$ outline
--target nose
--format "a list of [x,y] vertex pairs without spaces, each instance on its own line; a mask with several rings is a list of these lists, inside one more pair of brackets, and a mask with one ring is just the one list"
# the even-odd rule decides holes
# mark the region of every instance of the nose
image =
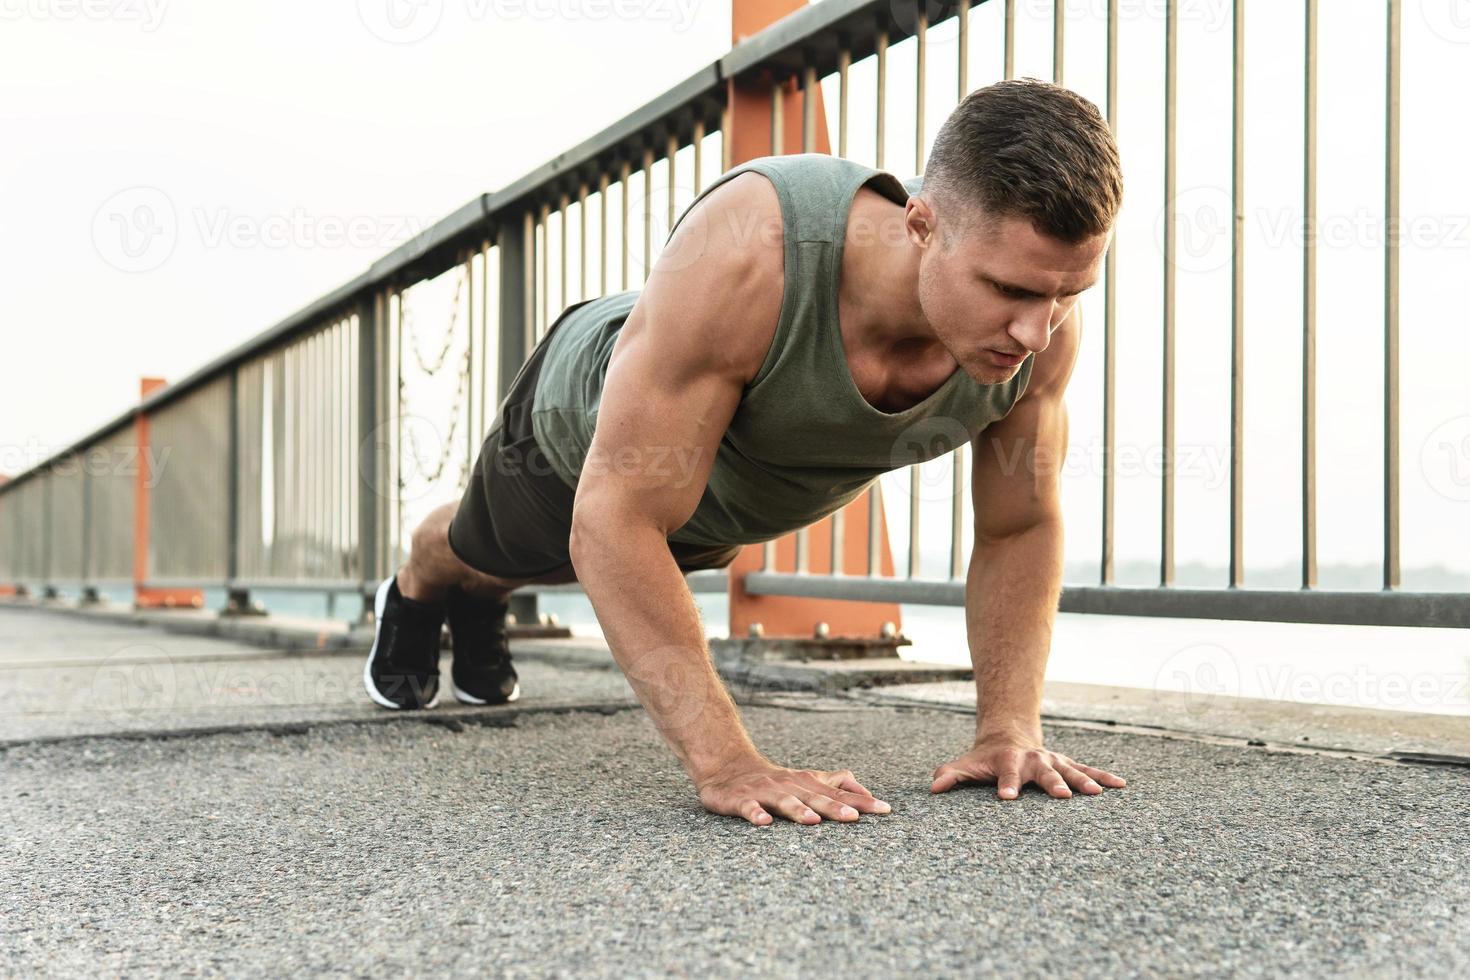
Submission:
[[1013,339],[1032,353],[1042,353],[1049,344],[1051,330],[1052,304],[1046,303],[1031,304],[1011,323],[1008,332]]

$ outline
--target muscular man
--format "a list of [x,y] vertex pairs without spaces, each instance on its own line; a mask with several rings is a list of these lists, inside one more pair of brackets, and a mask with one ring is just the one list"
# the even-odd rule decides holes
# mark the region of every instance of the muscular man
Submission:
[[812,523],[855,499],[881,474],[915,457],[895,449],[918,444],[920,462],[955,448],[932,434],[956,433],[973,444],[974,545],[966,583],[966,621],[978,692],[975,741],[932,774],[934,793],[967,781],[993,782],[1004,800],[1032,781],[1057,798],[1124,786],[1122,778],[1045,749],[1040,724],[1042,684],[1060,587],[1064,539],[1057,478],[1068,437],[1063,395],[1079,351],[1078,295],[1096,282],[1123,191],[1117,149],[1094,105],[1063,88],[1030,79],[998,83],[967,95],[938,132],[923,176],[902,181],[888,172],[818,153],[759,158],[726,171],[683,212],[644,287],[574,304],[560,315],[514,379],[461,501],[435,510],[414,533],[410,561],[377,589],[378,632],[363,673],[369,695],[389,709],[432,706],[438,691],[438,634],[447,615],[453,640],[452,691],[468,704],[502,703],[520,694],[503,633],[508,591],[527,583],[581,582],[617,663],[690,776],[705,808],[765,825],[778,816],[805,824],[889,811],[848,771],[789,770],[758,752],[709,660],[705,633],[683,573],[729,565],[741,546],[770,540]]

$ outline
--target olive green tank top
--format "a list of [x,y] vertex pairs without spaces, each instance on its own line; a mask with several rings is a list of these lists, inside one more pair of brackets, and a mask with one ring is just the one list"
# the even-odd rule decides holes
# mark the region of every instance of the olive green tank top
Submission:
[[[679,219],[716,187],[746,170],[765,175],[776,188],[784,225],[784,295],[773,343],[757,375],[748,383],[727,430],[696,511],[669,539],[697,546],[763,543],[810,524],[854,501],[882,473],[947,454],[1008,413],[1026,387],[1035,358],[1028,356],[1010,381],[989,385],[977,382],[959,367],[929,398],[903,411],[889,414],[871,405],[856,388],[846,361],[838,321],[838,285],[848,217],[856,193],[865,183],[900,205],[921,189],[922,177],[902,181],[890,173],[827,154],[807,153],[756,158],[726,171],[694,199]],[[533,434],[557,476],[574,488],[593,437],[610,352],[639,292],[630,289],[585,302],[570,311],[549,342],[533,402]],[[671,456],[649,462],[677,475],[692,470],[692,461]]]

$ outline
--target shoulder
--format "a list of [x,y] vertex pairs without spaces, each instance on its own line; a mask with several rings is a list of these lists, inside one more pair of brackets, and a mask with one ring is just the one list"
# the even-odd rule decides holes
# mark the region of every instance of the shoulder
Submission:
[[684,216],[653,267],[640,296],[639,307],[657,302],[659,319],[681,334],[678,341],[699,346],[704,354],[738,373],[748,382],[760,371],[774,339],[784,295],[784,249],[780,205],[772,181],[753,169],[734,176],[706,194]]

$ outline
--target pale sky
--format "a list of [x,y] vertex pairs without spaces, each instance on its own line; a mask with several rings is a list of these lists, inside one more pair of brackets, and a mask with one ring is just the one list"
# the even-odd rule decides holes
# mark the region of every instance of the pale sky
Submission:
[[[129,406],[143,373],[177,379],[348,279],[432,220],[544,163],[727,51],[729,0],[624,0],[599,6],[567,0],[423,0],[397,8],[408,20],[388,21],[389,0],[224,5],[197,0],[0,0],[0,332],[0,473],[26,468]],[[1470,73],[1470,22],[1449,2],[1405,3],[1403,205],[1411,240],[1402,251],[1404,564],[1470,568],[1470,342],[1455,287],[1470,270],[1470,208],[1462,168],[1470,153],[1461,104]],[[1381,494],[1383,0],[1322,3],[1319,347],[1320,561],[1376,562]],[[1247,566],[1270,567],[1296,558],[1300,347],[1300,5],[1252,5],[1248,22],[1247,232]],[[1178,561],[1224,562],[1226,542],[1229,346],[1228,238],[1230,6],[1222,0],[1194,0],[1181,5],[1179,364]],[[1120,230],[1118,559],[1152,559],[1157,549],[1159,372],[1162,0],[1123,3],[1120,139],[1128,188]],[[1074,471],[1068,478],[1069,556],[1095,558],[1099,499],[1101,288],[1085,299],[1084,350],[1069,398]],[[138,194],[160,196],[177,216],[177,239],[165,262],[135,272],[108,242],[108,202]],[[1102,0],[1074,0],[1069,7],[1067,83],[1102,104]],[[912,41],[891,49],[888,170],[912,174]],[[1050,78],[1050,4],[1021,0],[1018,72]],[[952,24],[930,36],[929,138],[955,101]],[[999,1],[974,11],[970,86],[997,77]],[[851,158],[873,162],[868,116],[855,109]],[[872,90],[871,64],[854,67],[854,99]],[[835,78],[826,83],[835,139]]]

